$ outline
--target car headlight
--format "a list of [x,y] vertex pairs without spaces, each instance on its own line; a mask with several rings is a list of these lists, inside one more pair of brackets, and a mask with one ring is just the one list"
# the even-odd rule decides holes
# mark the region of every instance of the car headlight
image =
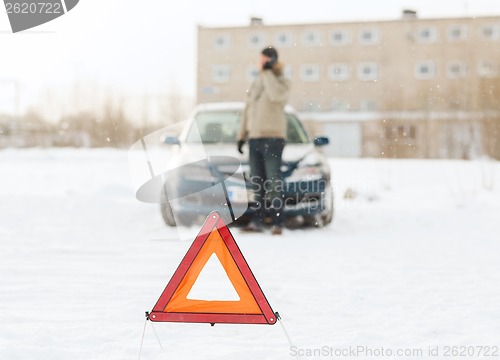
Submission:
[[328,170],[325,165],[323,159],[320,154],[316,153],[311,153],[302,159],[298,164],[297,168],[292,172],[291,176],[286,179],[289,182],[308,181],[312,181],[321,179]]

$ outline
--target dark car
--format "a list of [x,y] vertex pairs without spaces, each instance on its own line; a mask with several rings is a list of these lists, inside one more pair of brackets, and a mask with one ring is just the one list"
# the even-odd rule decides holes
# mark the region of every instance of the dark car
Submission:
[[[166,136],[163,142],[170,147],[171,161],[177,162],[177,166],[165,176],[163,190],[161,196],[161,211],[167,225],[172,226],[178,224],[188,226],[203,218],[213,210],[224,210],[227,216],[242,223],[251,218],[255,205],[249,179],[248,148],[245,144],[243,156],[237,152],[236,138],[244,103],[212,103],[197,106],[179,136]],[[334,212],[333,193],[328,162],[325,156],[317,148],[327,144],[329,139],[322,137],[311,139],[294,110],[287,106],[285,110],[287,122],[287,136],[281,169],[284,180],[284,211],[288,224],[307,224],[319,227],[328,224],[332,221]]]

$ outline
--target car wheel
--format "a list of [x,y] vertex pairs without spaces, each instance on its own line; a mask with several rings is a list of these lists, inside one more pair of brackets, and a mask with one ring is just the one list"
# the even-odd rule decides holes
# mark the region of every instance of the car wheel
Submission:
[[311,227],[321,228],[331,223],[333,219],[334,213],[333,192],[331,188],[332,187],[328,187],[323,194],[321,199],[324,210],[320,213],[313,215],[308,216],[304,216],[304,226]]
[[321,216],[323,221],[323,225],[327,225],[331,223],[333,221],[334,215],[334,196],[332,188],[328,186],[323,196],[323,200],[325,203],[325,209],[322,213]]
[[193,216],[182,216],[178,218],[179,222],[178,225],[175,217],[173,210],[168,199],[166,187],[164,187],[161,194],[160,201],[160,206],[162,217],[166,225],[173,227],[179,225],[188,227],[194,225],[196,218]]
[[160,200],[160,206],[162,217],[167,226],[175,227],[177,225],[176,222],[170,203],[167,196],[166,190],[165,186],[162,190]]

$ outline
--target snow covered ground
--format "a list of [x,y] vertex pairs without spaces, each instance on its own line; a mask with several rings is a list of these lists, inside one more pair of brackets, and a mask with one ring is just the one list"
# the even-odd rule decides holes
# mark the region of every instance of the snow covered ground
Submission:
[[[154,325],[163,346],[159,345],[151,324],[147,324],[142,359],[253,359],[330,358],[386,358],[379,351],[422,350],[411,355],[392,358],[465,358],[460,356],[446,356],[447,346],[491,346],[489,358],[500,357],[500,327],[500,163],[484,162],[355,159],[351,160],[331,159],[336,191],[336,218],[333,225],[323,229],[287,230],[282,237],[243,234],[234,228],[233,234],[274,310],[280,312],[294,346],[290,347],[281,326],[221,325],[158,323]],[[58,360],[137,359],[144,322],[144,311],[151,309],[190,245],[190,241],[179,241],[177,233],[163,225],[157,205],[140,203],[135,199],[130,184],[126,151],[112,150],[0,150],[0,360],[45,359]],[[347,353],[350,347],[360,350],[359,346],[369,352]],[[343,199],[345,192],[355,195],[352,199]]]

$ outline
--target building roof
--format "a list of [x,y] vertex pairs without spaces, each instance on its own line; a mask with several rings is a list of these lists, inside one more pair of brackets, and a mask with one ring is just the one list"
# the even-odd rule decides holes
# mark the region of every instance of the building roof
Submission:
[[500,14],[496,15],[478,16],[445,17],[432,17],[426,18],[412,17],[414,18],[403,17],[392,19],[370,20],[357,20],[337,21],[333,20],[330,22],[306,23],[295,22],[293,23],[268,24],[264,22],[258,25],[252,24],[250,22],[245,25],[210,26],[205,26],[198,23],[198,28],[203,29],[224,30],[253,28],[257,29],[261,27],[263,28],[298,27],[307,27],[335,25],[351,25],[373,23],[387,23],[404,22],[427,21],[436,21],[436,22],[464,20],[484,20],[488,19],[497,20],[500,18]]

